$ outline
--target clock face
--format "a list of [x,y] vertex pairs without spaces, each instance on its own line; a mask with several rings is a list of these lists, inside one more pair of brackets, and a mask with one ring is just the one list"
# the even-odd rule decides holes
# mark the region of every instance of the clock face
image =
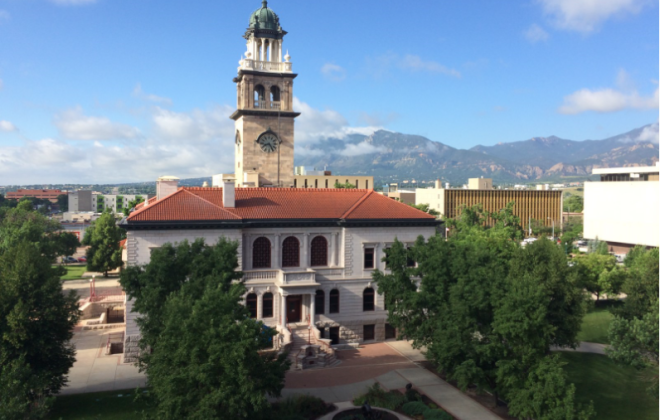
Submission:
[[266,132],[259,137],[257,141],[261,148],[263,152],[269,153],[274,152],[277,148],[280,142],[278,137],[274,133],[270,132]]

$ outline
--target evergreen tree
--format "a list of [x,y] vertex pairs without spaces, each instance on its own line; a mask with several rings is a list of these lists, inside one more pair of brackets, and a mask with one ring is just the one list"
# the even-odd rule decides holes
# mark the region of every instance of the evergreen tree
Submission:
[[145,370],[159,419],[194,419],[259,418],[269,406],[267,396],[279,396],[284,384],[284,376],[290,364],[285,356],[266,351],[267,344],[276,334],[273,330],[264,328],[261,322],[249,318],[249,313],[242,303],[246,289],[242,281],[242,273],[238,271],[237,243],[221,239],[215,246],[208,246],[200,239],[191,244],[184,242],[175,246],[168,244],[153,251],[150,263],[143,267],[129,267],[121,274],[121,284],[134,301],[134,310],[140,313],[138,324],[142,332],[140,363]]
[[[122,266],[121,251],[119,243],[122,239],[122,229],[117,226],[115,218],[111,210],[106,209],[101,216],[89,230],[89,247],[86,253],[88,268],[91,271],[103,272],[106,277],[110,271]],[[84,240],[84,243],[88,241]]]

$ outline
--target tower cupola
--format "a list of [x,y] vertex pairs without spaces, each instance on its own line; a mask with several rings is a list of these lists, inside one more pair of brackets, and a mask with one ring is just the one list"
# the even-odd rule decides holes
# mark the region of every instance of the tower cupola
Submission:
[[288,33],[281,28],[279,17],[272,9],[268,8],[268,1],[262,0],[262,7],[252,13],[249,20],[249,26],[243,36],[247,41],[247,50],[241,58],[239,69],[264,71],[267,72],[292,72],[292,65],[289,59],[283,62],[283,37]]

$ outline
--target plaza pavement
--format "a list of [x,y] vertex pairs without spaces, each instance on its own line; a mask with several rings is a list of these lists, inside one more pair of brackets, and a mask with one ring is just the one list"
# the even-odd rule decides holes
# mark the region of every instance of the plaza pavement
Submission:
[[105,355],[105,349],[109,334],[122,333],[124,329],[123,325],[118,328],[80,331],[78,326],[72,341],[76,349],[76,360],[68,375],[69,383],[61,390],[60,395],[65,395],[105,391],[134,389],[145,385],[146,381],[145,375],[139,372],[137,368],[131,364],[121,364],[121,355]]

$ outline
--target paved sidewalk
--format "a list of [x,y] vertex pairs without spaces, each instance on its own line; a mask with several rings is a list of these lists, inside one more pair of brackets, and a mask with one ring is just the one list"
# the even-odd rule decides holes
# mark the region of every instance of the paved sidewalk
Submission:
[[123,332],[123,327],[110,329],[98,330],[75,331],[73,341],[76,348],[76,360],[68,375],[69,381],[59,394],[64,395],[104,391],[133,389],[139,386],[144,386],[146,381],[144,374],[139,372],[136,366],[121,363],[121,355],[105,355],[105,346],[107,342],[108,334]]
[[580,342],[579,346],[575,349],[567,348],[554,347],[550,350],[555,351],[567,351],[574,352],[591,353],[605,355],[605,349],[610,346],[604,344],[587,342]]

